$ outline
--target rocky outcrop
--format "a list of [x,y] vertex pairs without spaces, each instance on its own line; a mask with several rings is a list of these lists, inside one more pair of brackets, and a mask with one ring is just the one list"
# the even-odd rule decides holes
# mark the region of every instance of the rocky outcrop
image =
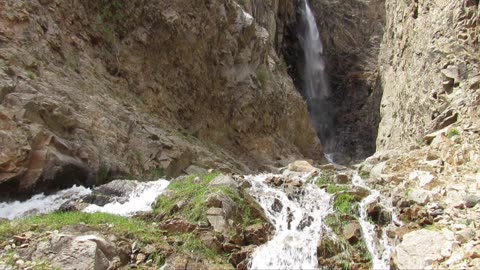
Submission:
[[478,1],[441,1],[437,2],[386,0],[387,22],[379,60],[383,92],[381,108],[382,119],[380,124],[377,145],[380,149],[390,149],[420,143],[424,136],[456,123],[461,123],[467,126],[478,123],[478,104],[480,82],[478,57],[479,31],[479,10]]
[[[318,0],[320,1],[309,1],[315,13],[327,60],[327,69],[333,94],[326,104],[319,104],[319,106],[329,106],[328,110],[335,119],[331,132],[333,135],[330,140],[323,142],[326,152],[337,154],[333,157],[337,162],[346,163],[363,159],[374,153],[376,148],[375,144],[380,116],[379,106],[382,96],[382,91],[377,61],[384,29],[386,14],[384,0],[350,0],[344,1]],[[294,60],[303,58],[298,56]]]
[[8,1],[0,3],[0,64],[0,127],[0,190],[25,194],[56,189],[74,184],[92,185],[124,176],[150,175],[153,179],[162,171],[174,178],[193,165],[233,172],[256,170],[288,157],[305,156],[316,159],[322,155],[320,145],[310,125],[304,103],[294,87],[275,49],[282,38],[283,25],[295,12],[293,5],[280,1],[242,1],[244,9],[234,1],[159,1],[149,0],[127,1]]

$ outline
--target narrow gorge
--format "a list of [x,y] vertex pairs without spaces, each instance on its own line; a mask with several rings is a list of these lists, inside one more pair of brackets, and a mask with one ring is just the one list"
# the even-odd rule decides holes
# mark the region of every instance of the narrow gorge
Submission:
[[480,8],[478,0],[439,1],[403,0],[95,0],[5,0],[0,2],[0,270],[27,269],[164,269],[310,269],[480,269],[480,109]]

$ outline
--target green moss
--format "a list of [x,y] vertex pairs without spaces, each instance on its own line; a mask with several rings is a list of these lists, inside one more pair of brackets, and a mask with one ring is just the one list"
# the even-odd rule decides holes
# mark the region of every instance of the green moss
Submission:
[[161,231],[157,228],[141,220],[123,217],[102,213],[97,213],[91,214],[79,212],[70,212],[64,213],[56,212],[56,213],[2,223],[0,223],[0,241],[8,239],[19,232],[32,231],[41,232],[51,230],[57,230],[66,226],[84,224],[91,226],[94,229],[99,229],[132,238],[140,239],[145,243],[161,242]]
[[370,178],[370,173],[365,171],[360,171],[359,174],[360,177],[365,180]]
[[322,171],[321,175],[317,177],[315,183],[318,187],[322,188],[333,183],[334,172],[332,171]]

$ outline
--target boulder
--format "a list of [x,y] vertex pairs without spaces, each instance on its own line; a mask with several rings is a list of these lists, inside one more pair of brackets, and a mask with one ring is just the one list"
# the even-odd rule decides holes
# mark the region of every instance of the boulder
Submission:
[[307,173],[316,170],[316,168],[312,166],[309,162],[305,161],[295,161],[287,166],[288,170],[295,172],[305,172]]
[[232,190],[237,190],[238,188],[237,184],[234,179],[230,176],[223,175],[219,175],[208,185],[211,187],[226,187],[234,189]]
[[139,184],[139,181],[123,180],[116,180],[109,183],[100,186],[94,189],[92,193],[84,198],[83,200],[85,203],[96,204],[96,205],[103,206],[109,203],[117,201],[121,202],[122,199],[126,200],[129,194],[131,194]]
[[413,231],[408,233],[403,236],[403,241],[395,248],[395,252],[393,256],[393,262],[396,268],[400,270],[405,269],[423,269],[431,267],[437,262],[451,255],[453,246],[455,240],[452,232],[447,230],[437,231],[422,229],[421,230]]
[[356,243],[357,242],[361,239],[362,235],[361,227],[359,223],[357,222],[353,222],[348,224],[343,228],[343,236],[352,244]]
[[228,222],[225,216],[225,214],[222,208],[209,208],[207,211],[207,218],[210,224],[216,232],[218,232],[224,234],[228,233],[231,227]]
[[52,234],[44,241],[37,243],[30,255],[33,261],[47,261],[49,265],[62,269],[71,270],[93,269],[94,270],[105,270],[116,265],[122,265],[121,255],[115,244],[111,242],[103,235],[96,232],[79,232],[73,233],[69,231],[67,232],[57,232]]

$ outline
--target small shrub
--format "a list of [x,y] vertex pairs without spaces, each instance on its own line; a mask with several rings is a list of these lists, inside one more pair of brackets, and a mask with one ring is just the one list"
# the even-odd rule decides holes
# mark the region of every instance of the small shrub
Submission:
[[270,73],[268,69],[265,65],[262,65],[258,67],[256,72],[256,76],[262,89],[266,89],[270,79]]
[[457,128],[454,128],[450,129],[447,135],[448,138],[450,139],[455,136],[460,135],[460,133],[458,129]]

